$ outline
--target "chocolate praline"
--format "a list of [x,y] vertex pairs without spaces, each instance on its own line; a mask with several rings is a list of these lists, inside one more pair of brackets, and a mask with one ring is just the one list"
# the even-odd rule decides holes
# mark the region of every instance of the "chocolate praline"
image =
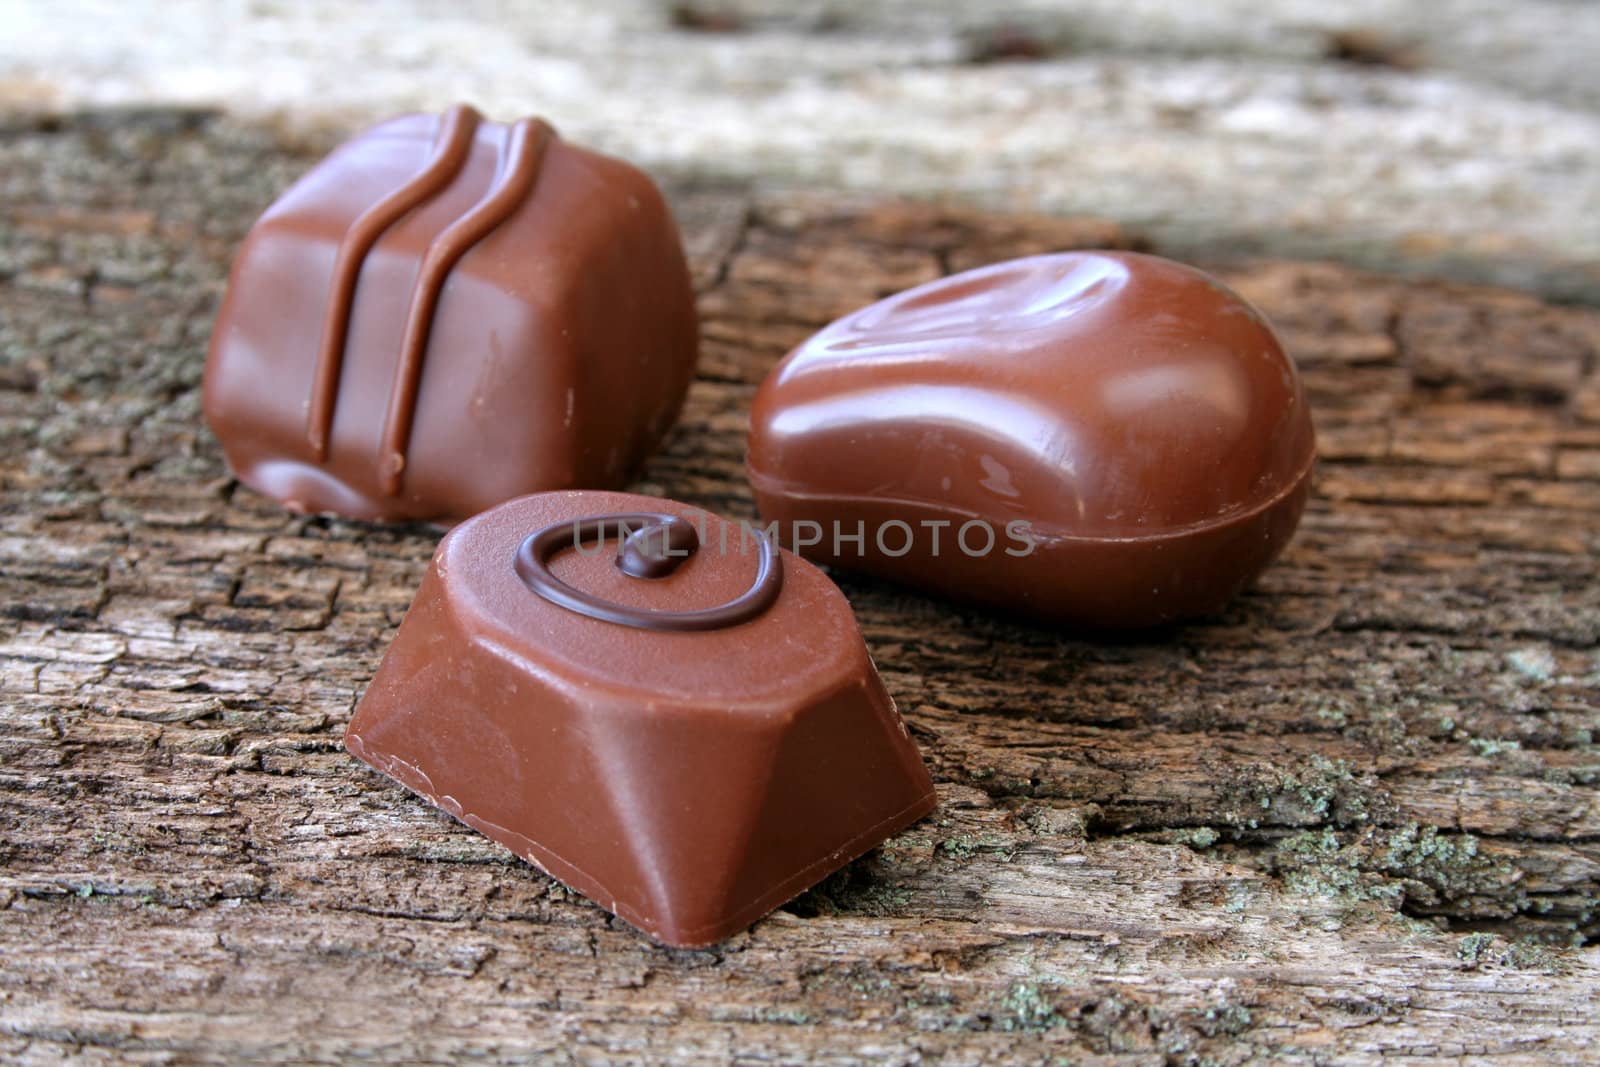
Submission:
[[204,414],[240,481],[296,510],[372,519],[459,520],[504,500],[536,490],[623,486],[656,447],[681,408],[697,355],[697,319],[684,252],[669,210],[650,178],[628,164],[573,145],[538,118],[503,125],[486,121],[468,106],[438,116],[412,115],[383,122],[340,147],[287,190],[254,224],[238,253],[212,338],[204,379]]
[[706,945],[738,931],[931,810],[935,797],[927,771],[875,669],[846,599],[819,569],[771,545],[757,532],[671,500],[604,492],[563,492],[521,497],[463,522],[443,539],[405,620],[349,725],[345,744],[358,757],[651,935],[672,945]]
[[1215,611],[1259,575],[1286,545],[1299,520],[1311,482],[1315,451],[1312,423],[1296,369],[1269,324],[1250,304],[1205,273],[1169,260],[1135,253],[1074,252],[997,263],[908,290],[836,321],[792,351],[763,382],[753,406],[746,464],[761,514],[799,542],[823,532],[806,556],[1036,619],[1089,627],[1143,627]]

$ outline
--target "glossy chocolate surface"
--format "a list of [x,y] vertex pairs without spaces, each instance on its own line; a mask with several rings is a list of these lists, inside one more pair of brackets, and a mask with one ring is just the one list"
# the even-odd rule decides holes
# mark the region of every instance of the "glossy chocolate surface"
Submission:
[[569,144],[538,118],[501,126],[459,106],[439,117],[409,116],[383,123],[342,146],[290,188],[255,224],[237,256],[207,357],[204,396],[205,415],[240,480],[296,510],[381,519],[460,519],[515,496],[542,489],[621,486],[637,471],[676,418],[693,371],[698,341],[692,289],[676,226],[650,178],[626,164]]
[[[1090,626],[1146,626],[1202,614],[1218,607],[1260,573],[1287,543],[1303,507],[1314,459],[1313,430],[1297,373],[1269,326],[1251,305],[1199,270],[1137,253],[1083,252],[1034,257],[984,267],[909,290],[838,320],[794,350],[763,383],[754,404],[747,463],[764,520],[867,526],[866,550],[835,552],[830,534],[807,555],[1041,619]],[[990,524],[1004,547],[1008,523],[1027,523],[1032,551],[968,554],[946,537],[937,556],[927,535],[904,554],[880,551],[871,532],[896,519],[921,531],[979,520]]]
[[[931,780],[872,664],[847,601],[816,567],[764,544],[759,533],[670,500],[603,492],[559,492],[519,498],[464,522],[443,539],[410,611],[348,727],[349,751],[636,926],[672,945],[706,945],[736,932],[933,809]],[[521,572],[529,541],[554,528],[563,532],[565,545],[537,551],[560,584],[642,617],[717,610],[765,586],[764,571],[780,574],[773,596],[710,629],[669,629],[597,617],[531,589]],[[628,558],[670,553],[676,564],[636,577]],[[693,529],[692,549],[675,520]]]

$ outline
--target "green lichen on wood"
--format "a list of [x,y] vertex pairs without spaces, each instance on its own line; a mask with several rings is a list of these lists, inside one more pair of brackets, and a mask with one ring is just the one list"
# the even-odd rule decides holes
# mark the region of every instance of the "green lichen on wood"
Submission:
[[1021,826],[1035,835],[1082,841],[1088,837],[1090,824],[1102,814],[1098,804],[1079,807],[1038,806],[1025,809],[1018,818]]
[[1037,1031],[1061,1025],[1063,1020],[1038,982],[1018,981],[1009,987],[1003,999],[1004,1007],[1008,1013],[1001,1021],[1001,1028]]
[[1506,654],[1506,663],[1515,673],[1528,682],[1540,685],[1549,683],[1554,677],[1558,669],[1558,665],[1552,653],[1546,648],[1533,647],[1514,650]]
[[1290,769],[1267,768],[1245,778],[1235,792],[1245,804],[1242,809],[1224,810],[1223,815],[1233,825],[1254,829],[1264,824],[1296,826],[1315,826],[1327,824],[1343,827],[1366,823],[1381,809],[1386,808],[1382,792],[1368,774],[1359,771],[1345,759],[1331,759],[1319,754],[1314,754],[1301,765]]
[[1216,830],[1208,826],[1202,826],[1181,829],[1172,833],[1170,838],[1173,843],[1187,846],[1197,851],[1203,851],[1212,847],[1218,842],[1220,836]]
[[1563,973],[1570,965],[1570,958],[1554,946],[1533,938],[1526,937],[1505,941],[1488,932],[1474,932],[1463,937],[1457,944],[1456,955],[1467,967],[1474,969],[1486,966],[1498,966],[1519,970],[1529,970],[1547,973]]
[[1468,740],[1469,747],[1479,756],[1492,757],[1505,753],[1518,751],[1522,747],[1519,741],[1474,737]]
[[1472,915],[1485,918],[1509,918],[1526,909],[1529,901],[1519,884],[1521,876],[1509,863],[1484,853],[1474,835],[1445,833],[1435,826],[1410,822],[1396,828],[1370,828],[1344,836],[1330,828],[1287,835],[1275,845],[1273,863],[1288,888],[1312,894],[1341,896],[1354,901],[1376,901],[1417,914]]
[[939,843],[938,850],[943,855],[961,861],[969,860],[978,852],[978,844],[975,838],[968,834],[959,834],[943,840]]
[[1235,1036],[1249,1029],[1253,1023],[1253,1015],[1249,1008],[1237,1004],[1225,1003],[1208,1008],[1199,1024],[1201,1030],[1209,1037],[1215,1037],[1220,1035]]
[[1456,951],[1457,957],[1470,966],[1476,966],[1486,960],[1495,940],[1494,935],[1484,932],[1477,932],[1466,935],[1458,944]]

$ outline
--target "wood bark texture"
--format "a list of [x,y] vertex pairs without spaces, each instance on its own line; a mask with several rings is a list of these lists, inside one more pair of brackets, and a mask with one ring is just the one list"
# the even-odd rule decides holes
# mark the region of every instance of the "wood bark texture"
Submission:
[[[939,1063],[1581,1062],[1599,1046],[1600,818],[1596,691],[1600,684],[1600,314],[1511,292],[1361,274],[1332,264],[1225,262],[1218,272],[1276,321],[1302,369],[1318,423],[1322,467],[1299,537],[1255,589],[1212,620],[1134,639],[1100,640],[1012,623],[859,577],[839,575],[885,678],[940,783],[938,812],[726,944],[699,953],[662,948],[346,755],[341,732],[409,603],[438,532],[294,516],[231,481],[198,411],[202,357],[232,251],[254,216],[311,160],[264,131],[197,113],[154,111],[0,123],[0,1059],[18,1062],[422,1061]],[[641,487],[740,517],[753,513],[741,466],[746,412],[757,383],[788,348],[839,313],[942,273],[1024,253],[1140,242],[1110,222],[986,215],[911,203],[706,188],[673,190],[702,297],[704,359],[683,420]]]

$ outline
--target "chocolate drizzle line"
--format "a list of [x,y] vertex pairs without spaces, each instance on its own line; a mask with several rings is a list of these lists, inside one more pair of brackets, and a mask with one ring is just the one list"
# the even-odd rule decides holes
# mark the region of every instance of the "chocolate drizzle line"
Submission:
[[308,441],[317,462],[325,461],[356,286],[364,261],[381,234],[398,219],[449,185],[465,162],[482,115],[467,105],[456,105],[442,115],[431,155],[422,170],[360,215],[345,234],[338,249],[331,282],[329,300],[319,342],[307,420]]
[[539,119],[522,119],[510,128],[503,157],[490,189],[472,209],[437,236],[425,251],[412,292],[380,450],[379,478],[382,490],[391,496],[399,494],[429,335],[441,291],[452,269],[464,254],[516,211],[525,202],[535,185],[546,148],[554,132]]
[[515,557],[515,571],[530,590],[549,601],[586,617],[641,629],[664,631],[704,631],[740,625],[763,614],[777,598],[782,586],[782,558],[765,536],[758,536],[758,571],[749,589],[737,598],[711,608],[688,611],[662,611],[637,608],[601,599],[577,589],[552,574],[547,563],[560,549],[576,547],[590,538],[603,538],[608,527],[625,539],[616,559],[617,566],[631,576],[647,580],[667,576],[699,548],[699,538],[692,523],[682,517],[661,513],[619,513],[553,523],[536,531],[521,542]]

